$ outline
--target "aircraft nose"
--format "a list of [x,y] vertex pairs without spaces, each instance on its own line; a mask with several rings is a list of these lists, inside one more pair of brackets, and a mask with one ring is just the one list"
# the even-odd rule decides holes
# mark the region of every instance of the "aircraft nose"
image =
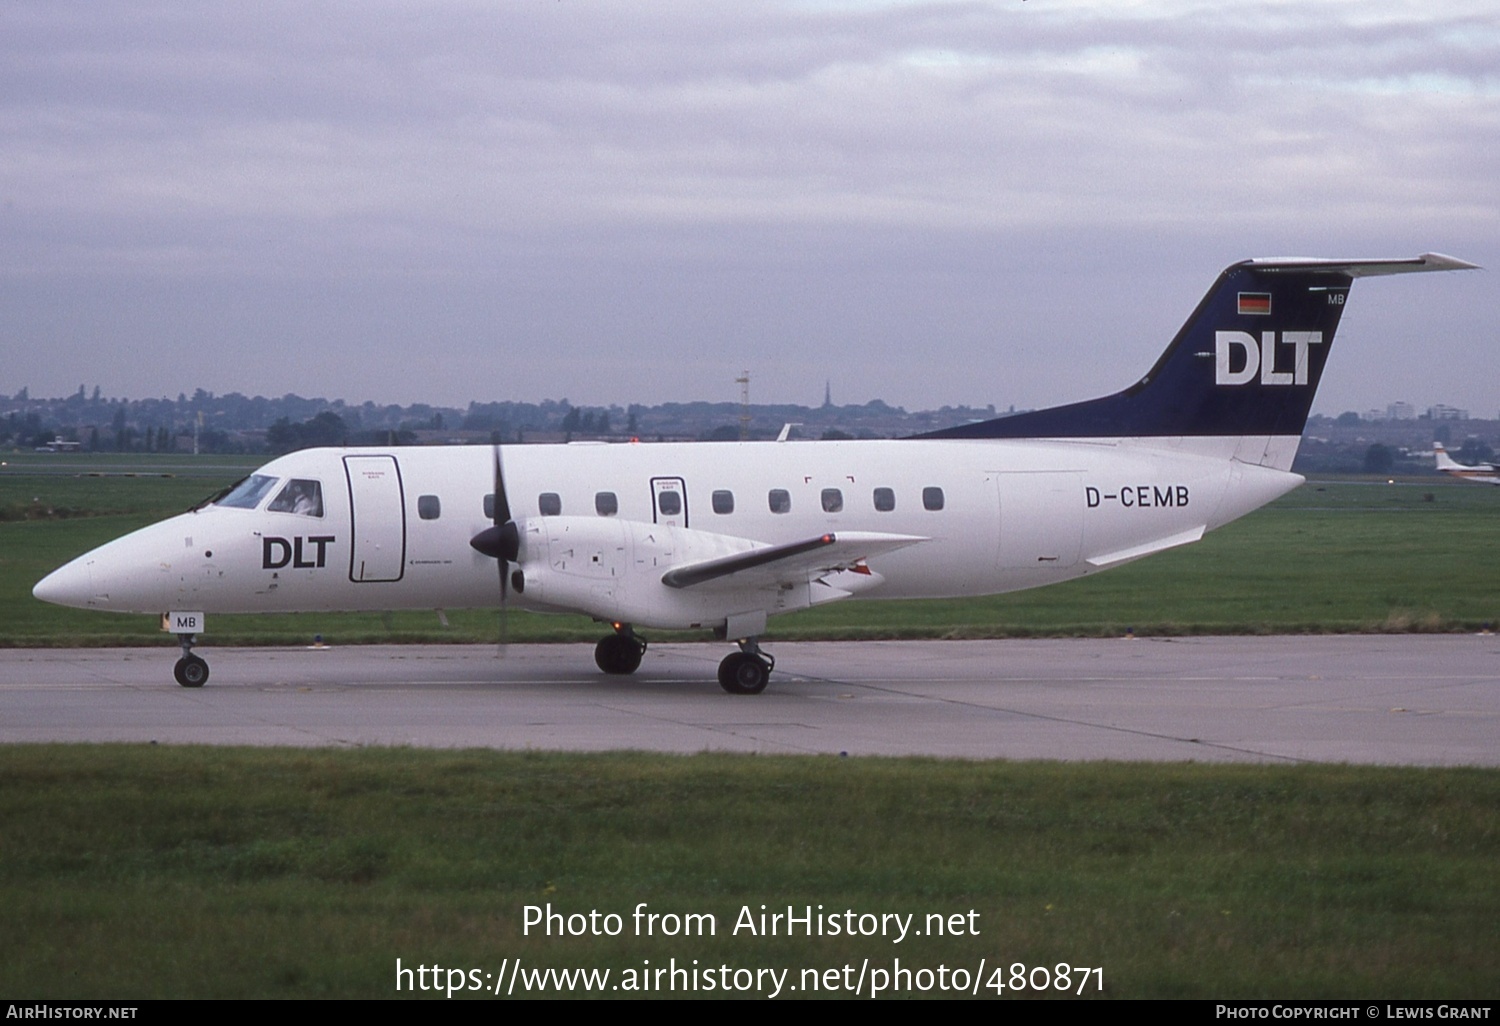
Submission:
[[113,611],[150,613],[169,609],[182,590],[182,567],[175,567],[174,553],[197,550],[183,529],[186,524],[199,524],[197,520],[186,521],[187,514],[139,530],[87,552],[45,577],[33,589],[33,595],[42,601],[71,607]]
[[90,563],[85,559],[77,559],[52,572],[34,586],[33,593],[35,598],[52,604],[75,607],[87,607],[94,596],[94,590]]

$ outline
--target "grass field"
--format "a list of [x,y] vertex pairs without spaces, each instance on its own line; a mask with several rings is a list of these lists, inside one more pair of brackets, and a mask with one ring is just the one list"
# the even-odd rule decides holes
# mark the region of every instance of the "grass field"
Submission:
[[[981,599],[836,603],[772,621],[769,639],[1056,636],[1143,634],[1472,630],[1500,620],[1500,577],[1483,557],[1500,527],[1500,490],[1423,478],[1395,483],[1358,480],[1313,483],[1192,545],[1114,571],[1049,588]],[[72,457],[13,457],[0,474],[0,582],[0,610],[9,625],[4,642],[11,645],[171,644],[150,617],[113,616],[44,606],[30,597],[30,589],[45,573],[88,548],[184,508],[246,472],[252,463],[180,456],[95,458],[77,470]],[[494,641],[499,630],[494,610],[454,610],[445,629],[433,613],[215,616],[204,640],[216,645],[305,643],[315,634],[340,643],[383,641]],[[515,641],[592,640],[600,630],[585,618],[515,614],[508,629]]]
[[[518,956],[527,967],[629,970],[668,963],[794,970],[855,966],[919,969],[1030,966],[1102,967],[1104,997],[1493,997],[1500,988],[1500,774],[1486,771],[1308,767],[1065,765],[857,759],[405,751],[262,751],[131,746],[13,746],[1,748],[0,993],[30,997],[395,997],[395,963],[497,971]],[[742,908],[847,910],[963,916],[963,936],[786,938],[731,932]],[[619,913],[625,925],[620,937],[523,935],[524,906],[549,904],[562,913]],[[714,914],[714,937],[635,937],[629,914],[642,901],[655,912]]]

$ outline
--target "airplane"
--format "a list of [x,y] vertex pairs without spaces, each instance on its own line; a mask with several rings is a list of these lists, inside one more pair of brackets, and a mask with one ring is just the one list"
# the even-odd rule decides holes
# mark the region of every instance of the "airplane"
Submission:
[[182,648],[173,676],[186,688],[205,684],[209,665],[192,650],[209,614],[493,607],[583,613],[610,627],[595,649],[595,663],[606,674],[629,674],[639,668],[648,643],[638,629],[700,629],[736,645],[719,665],[718,682],[730,694],[758,694],[766,687],[775,659],[758,644],[771,616],[844,599],[983,596],[1078,578],[1190,543],[1290,491],[1304,480],[1290,468],[1353,278],[1475,268],[1474,264],[1430,253],[1407,259],[1254,258],[1226,267],[1148,373],[1123,391],[1100,398],[891,440],[321,448],[281,455],[203,505],[87,552],[45,577],[33,590],[45,602],[90,609],[159,614]]
[[1469,465],[1459,464],[1449,456],[1441,442],[1434,442],[1434,453],[1437,470],[1463,480],[1500,485],[1500,471],[1494,464],[1484,463]]

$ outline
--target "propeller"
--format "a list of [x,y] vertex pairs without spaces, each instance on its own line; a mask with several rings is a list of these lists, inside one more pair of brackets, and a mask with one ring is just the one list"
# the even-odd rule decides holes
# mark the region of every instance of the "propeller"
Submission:
[[498,443],[494,447],[494,499],[492,516],[493,524],[472,538],[470,544],[475,550],[497,560],[500,590],[501,639],[502,653],[508,641],[508,596],[510,588],[510,564],[518,558],[520,541],[519,530],[512,518],[504,481],[501,447]]

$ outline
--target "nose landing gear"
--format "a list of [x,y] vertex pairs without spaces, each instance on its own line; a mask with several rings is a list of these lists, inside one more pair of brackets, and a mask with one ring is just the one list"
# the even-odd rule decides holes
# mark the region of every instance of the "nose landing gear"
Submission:
[[191,650],[195,642],[195,635],[189,634],[178,635],[183,654],[174,667],[174,676],[178,684],[186,688],[198,688],[203,686],[209,678],[209,668],[207,662],[200,657],[192,654]]

